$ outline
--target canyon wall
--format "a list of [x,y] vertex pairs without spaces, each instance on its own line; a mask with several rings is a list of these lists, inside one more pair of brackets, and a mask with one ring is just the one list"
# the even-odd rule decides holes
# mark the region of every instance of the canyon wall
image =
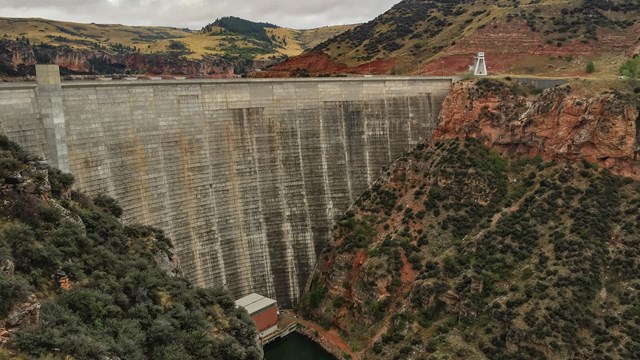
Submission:
[[517,92],[515,84],[496,80],[487,79],[476,81],[461,81],[452,86],[451,93],[443,103],[439,126],[433,133],[434,140],[477,138],[485,145],[494,149],[507,156],[520,154],[529,157],[540,157],[545,160],[571,161],[584,160],[604,167],[618,175],[640,179],[640,98],[631,94],[605,91],[597,95],[589,94],[576,85],[551,88],[534,98],[528,98]]
[[168,53],[146,54],[135,52],[120,54],[98,49],[76,49],[70,46],[55,46],[44,44],[34,44],[23,41],[16,41],[5,38],[0,38],[0,76],[19,77],[34,75],[36,63],[58,64],[65,74],[111,74],[116,73],[123,74],[127,71],[134,73],[188,75],[186,76],[225,77],[231,77],[236,73],[244,73],[266,65],[264,60],[251,62],[240,59],[235,60],[213,59],[193,60]]
[[118,199],[124,210],[123,220],[127,223],[140,222],[164,229],[173,242],[187,276],[200,286],[227,285],[237,297],[253,292],[276,298],[282,306],[289,306],[298,299],[336,220],[394,159],[431,134],[436,124],[441,105],[452,84],[452,78],[348,78],[316,79],[100,82],[55,84],[45,80],[56,67],[40,67],[38,85],[0,85],[0,130],[32,152],[44,156],[50,163],[75,174],[77,187],[91,194],[105,193]]

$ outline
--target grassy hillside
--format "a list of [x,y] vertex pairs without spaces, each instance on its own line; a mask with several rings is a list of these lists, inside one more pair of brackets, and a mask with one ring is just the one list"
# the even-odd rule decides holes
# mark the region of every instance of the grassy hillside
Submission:
[[[220,19],[199,31],[166,27],[144,27],[119,25],[85,24],[39,19],[0,18],[0,37],[25,39],[34,44],[45,44],[55,46],[69,46],[76,49],[87,49],[102,50],[112,53],[140,52],[144,54],[177,52],[189,59],[195,60],[225,57],[263,60],[298,55],[304,50],[351,27],[352,26],[339,26],[308,30],[298,30],[283,28],[264,23],[256,23],[236,18],[229,17]],[[253,31],[244,31],[251,27]]]
[[261,351],[255,343],[255,330],[246,312],[237,309],[230,294],[221,290],[196,288],[180,276],[179,264],[171,250],[171,243],[160,230],[142,226],[123,226],[117,218],[122,212],[114,200],[102,195],[91,199],[81,193],[69,190],[74,180],[72,176],[47,167],[21,150],[4,137],[0,137],[0,325],[0,359],[139,359],[214,359],[261,360]]
[[[640,4],[635,0],[609,0],[605,1],[585,0],[526,0],[518,1],[504,0],[492,1],[454,0],[437,1],[433,0],[404,0],[374,20],[356,27],[318,45],[313,50],[329,54],[335,61],[353,66],[376,60],[395,59],[394,71],[403,73],[416,72],[433,74],[455,68],[453,72],[464,72],[474,52],[484,51],[491,55],[497,54],[489,65],[494,67],[494,72],[539,73],[552,73],[554,69],[568,76],[575,71],[583,73],[587,58],[602,59],[601,65],[617,62],[637,45],[640,34]],[[569,60],[552,68],[546,66],[558,56]],[[443,61],[439,69],[428,65],[439,59]]]

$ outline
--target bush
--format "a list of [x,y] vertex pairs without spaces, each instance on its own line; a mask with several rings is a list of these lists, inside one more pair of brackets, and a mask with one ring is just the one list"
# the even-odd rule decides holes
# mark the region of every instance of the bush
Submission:
[[100,193],[94,197],[93,201],[95,205],[105,210],[109,213],[118,218],[122,215],[123,211],[118,202],[114,199],[104,193]]
[[624,63],[619,69],[620,75],[632,80],[637,80],[640,76],[640,57],[636,57],[629,60]]
[[65,173],[57,169],[53,168],[49,168],[49,180],[51,187],[51,191],[54,196],[59,197],[70,189],[73,184],[75,180],[73,175]]
[[585,69],[588,74],[594,73],[596,69],[594,62],[591,60],[589,60],[586,65],[586,69]]
[[328,289],[324,287],[317,287],[313,289],[312,289],[310,293],[309,294],[309,304],[312,309],[318,307],[326,295],[328,291]]
[[11,225],[5,227],[0,234],[0,246],[10,249],[12,258],[14,259],[16,274],[20,274],[33,285],[36,286],[47,280],[48,275],[53,272],[60,263],[60,252],[55,246],[49,242],[43,242],[38,240],[35,233],[30,227],[22,225]]
[[337,309],[341,308],[344,304],[345,303],[345,299],[341,296],[337,296],[333,301],[333,307]]
[[8,314],[15,304],[17,302],[24,299],[32,289],[26,280],[19,276],[8,276],[0,273],[0,318],[4,318]]
[[14,159],[24,162],[30,160],[35,158],[30,155],[17,144],[8,139],[7,135],[1,134],[0,137],[0,149],[6,150],[10,152]]
[[409,256],[408,260],[411,264],[413,269],[416,270],[421,270],[422,266],[422,257],[417,253],[413,253]]
[[26,224],[35,227],[39,227],[43,226],[43,220],[42,215],[45,210],[45,206],[38,197],[27,194],[21,194],[15,197],[15,202],[9,208],[6,213],[16,219],[20,220]]
[[190,49],[184,43],[179,41],[171,40],[168,46],[169,49],[179,51],[186,51]]

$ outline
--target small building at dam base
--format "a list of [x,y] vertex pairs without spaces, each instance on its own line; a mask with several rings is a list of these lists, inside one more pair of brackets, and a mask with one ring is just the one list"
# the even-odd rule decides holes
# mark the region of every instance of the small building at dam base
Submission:
[[235,301],[236,306],[244,308],[248,312],[256,327],[260,338],[264,338],[278,330],[278,308],[276,300],[267,298],[261,295],[253,293]]

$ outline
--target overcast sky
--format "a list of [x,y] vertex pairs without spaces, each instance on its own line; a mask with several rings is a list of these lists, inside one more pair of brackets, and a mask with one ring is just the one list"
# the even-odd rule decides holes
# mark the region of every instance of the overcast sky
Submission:
[[269,22],[277,25],[301,29],[312,28],[328,25],[348,24],[368,21],[387,10],[401,0],[185,0],[0,0],[0,17],[33,17],[89,23],[113,23],[131,25],[158,25],[199,29],[219,17],[232,15],[256,21]]

